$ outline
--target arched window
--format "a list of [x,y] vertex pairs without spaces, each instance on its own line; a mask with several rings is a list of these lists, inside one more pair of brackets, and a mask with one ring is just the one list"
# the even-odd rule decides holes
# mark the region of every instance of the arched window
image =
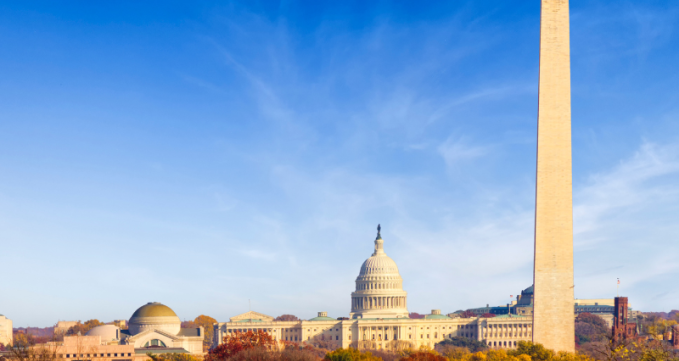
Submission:
[[145,349],[147,347],[167,347],[164,343],[164,342],[158,339],[154,339],[149,341],[144,345]]

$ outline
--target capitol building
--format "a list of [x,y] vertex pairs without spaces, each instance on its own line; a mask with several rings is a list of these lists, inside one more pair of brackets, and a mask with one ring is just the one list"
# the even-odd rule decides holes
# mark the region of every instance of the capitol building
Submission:
[[424,346],[432,347],[445,339],[458,336],[480,341],[492,348],[515,348],[519,340],[530,341],[532,337],[532,317],[507,314],[489,318],[476,317],[464,318],[445,315],[436,310],[420,319],[411,319],[408,312],[407,293],[403,288],[403,280],[399,272],[396,262],[385,253],[383,240],[378,225],[378,234],[374,244],[374,252],[361,266],[356,282],[356,289],[351,295],[351,311],[348,317],[331,318],[324,312],[319,312],[318,316],[309,320],[287,321],[274,321],[273,317],[252,311],[233,317],[229,321],[215,324],[213,346],[221,344],[225,336],[238,332],[263,330],[279,341],[302,343],[330,343],[343,348],[352,347],[362,349],[399,350]]

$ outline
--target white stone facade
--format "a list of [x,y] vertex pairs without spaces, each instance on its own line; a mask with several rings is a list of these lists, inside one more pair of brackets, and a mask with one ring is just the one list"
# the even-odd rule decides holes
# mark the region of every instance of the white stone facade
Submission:
[[395,262],[384,253],[384,242],[379,233],[378,227],[378,235],[375,241],[375,252],[363,263],[356,281],[356,289],[351,295],[351,312],[349,317],[331,318],[324,312],[319,312],[319,316],[309,320],[291,321],[274,321],[273,317],[254,312],[250,312],[232,317],[229,322],[218,323],[214,325],[213,347],[222,343],[225,337],[236,332],[242,332],[263,330],[282,343],[332,343],[339,347],[348,348],[398,350],[423,346],[431,347],[447,338],[459,336],[483,342],[493,348],[514,348],[520,340],[529,341],[532,336],[532,318],[519,316],[500,316],[492,318],[452,318],[441,314],[439,310],[434,310],[423,319],[410,319],[407,307],[407,294],[403,289],[403,282]]
[[9,319],[3,315],[0,315],[0,343],[4,345],[13,345],[13,322]]
[[[256,320],[219,323],[215,325],[213,345],[221,344],[224,337],[238,331],[242,332],[262,330],[270,334],[277,341],[297,343],[316,343],[320,341],[342,347],[350,347],[366,349],[376,349],[395,350],[425,346],[431,347],[447,338],[458,336],[484,342],[492,348],[515,348],[519,340],[530,341],[532,334],[532,318],[519,316],[486,318],[450,318],[442,315],[442,318],[429,318],[421,319],[399,318],[385,319],[373,318],[337,320],[320,316],[310,320],[290,321],[262,321]],[[439,315],[427,315],[431,317]]]
[[407,302],[407,293],[403,289],[403,282],[396,264],[384,251],[384,242],[378,231],[378,235],[375,241],[375,251],[362,265],[356,281],[356,289],[351,296],[351,312],[349,317],[353,319],[360,318],[395,318],[408,317]]
[[136,310],[129,320],[127,331],[121,331],[120,344],[132,345],[137,352],[152,352],[158,348],[175,349],[183,349],[194,355],[203,355],[203,349],[204,331],[203,327],[188,329],[181,328],[181,321],[171,308],[156,302],[151,302]]

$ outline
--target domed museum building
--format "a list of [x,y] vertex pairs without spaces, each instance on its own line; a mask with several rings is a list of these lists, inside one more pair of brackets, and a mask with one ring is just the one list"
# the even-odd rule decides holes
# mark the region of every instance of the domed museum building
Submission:
[[458,336],[480,341],[494,348],[514,348],[520,340],[531,340],[531,317],[515,315],[502,315],[491,318],[472,317],[462,318],[455,314],[443,315],[439,310],[434,310],[423,318],[411,319],[407,308],[407,293],[396,262],[385,253],[383,240],[378,225],[378,233],[374,243],[374,252],[362,264],[355,282],[355,291],[351,293],[349,317],[328,317],[327,312],[319,312],[318,316],[309,320],[289,321],[274,321],[273,317],[252,311],[233,317],[227,322],[215,324],[213,346],[221,344],[225,336],[238,331],[261,330],[268,332],[275,340],[303,343],[334,343],[339,347],[352,347],[366,349],[400,350],[410,348],[418,348],[423,345],[431,347],[447,338]]
[[134,312],[128,322],[128,329],[121,329],[115,325],[104,325],[92,328],[85,335],[65,336],[63,343],[57,345],[57,357],[61,359],[76,359],[86,361],[149,361],[148,353],[158,354],[167,353],[192,354],[198,356],[203,356],[203,347],[204,331],[202,327],[196,328],[181,328],[181,321],[172,309],[160,303],[153,302],[142,306]]

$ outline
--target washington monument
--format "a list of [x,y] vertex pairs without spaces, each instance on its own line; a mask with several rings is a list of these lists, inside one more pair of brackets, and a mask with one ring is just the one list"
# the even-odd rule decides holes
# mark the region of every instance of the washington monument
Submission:
[[541,9],[538,123],[535,232],[533,341],[556,351],[574,351],[574,309],[572,179],[571,142],[570,73],[569,30],[569,11],[568,0],[541,0]]

